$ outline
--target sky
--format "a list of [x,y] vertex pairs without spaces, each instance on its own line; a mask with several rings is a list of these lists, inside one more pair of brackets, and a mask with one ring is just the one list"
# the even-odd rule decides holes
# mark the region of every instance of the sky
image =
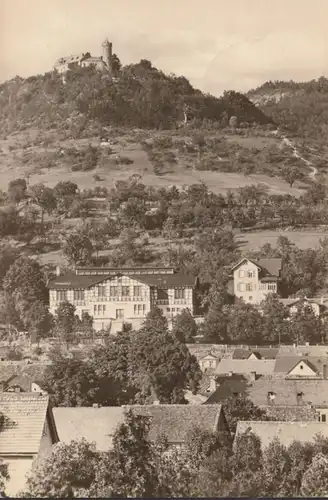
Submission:
[[247,91],[269,80],[288,80],[303,81],[328,75],[328,0],[0,0],[0,82],[18,75],[24,77],[49,71],[59,57],[89,51],[93,55],[101,55],[101,44],[107,37],[113,44],[113,51],[117,53],[124,65],[148,58],[154,65],[166,72],[186,76],[194,86],[218,96],[225,90]]

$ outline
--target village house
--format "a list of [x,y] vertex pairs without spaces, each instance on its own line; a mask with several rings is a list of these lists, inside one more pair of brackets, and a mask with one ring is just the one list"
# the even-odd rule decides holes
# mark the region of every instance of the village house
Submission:
[[302,443],[313,442],[318,434],[321,434],[324,438],[328,438],[328,425],[320,422],[298,421],[291,422],[285,421],[239,421],[236,428],[235,440],[240,435],[249,432],[256,434],[260,438],[262,449],[266,448],[276,437],[283,445],[287,446],[291,445],[294,441],[298,441]]
[[210,353],[209,353],[204,356],[200,358],[198,362],[201,370],[204,372],[207,371],[215,372],[217,368],[220,361],[220,359],[217,355]]
[[131,410],[137,415],[150,417],[150,440],[155,440],[162,435],[166,436],[170,448],[181,448],[185,443],[190,431],[196,427],[200,429],[215,432],[228,432],[228,427],[221,405],[189,405],[167,404],[155,404],[151,405],[127,405],[119,407],[78,407],[72,408],[62,407],[54,408],[54,416],[60,441],[68,444],[71,440],[84,438],[89,441],[95,442],[98,451],[105,452],[111,449],[113,445],[113,436],[119,425],[123,423],[126,411]]
[[253,356],[247,359],[241,359],[223,358],[218,364],[215,370],[215,375],[249,374],[255,373],[258,375],[268,375],[273,373],[275,365],[275,359],[264,359]]
[[279,294],[280,292],[280,286],[282,266],[282,259],[252,259],[244,258],[231,268],[231,270],[233,277],[233,290],[234,296],[240,299],[247,303],[255,304],[259,304],[265,299],[268,294],[272,293]]
[[46,366],[50,362],[34,362],[30,364],[27,364],[23,361],[0,361],[0,392],[43,392],[39,384]]
[[53,315],[61,302],[68,301],[76,307],[76,313],[81,319],[84,312],[93,317],[93,326],[97,331],[106,329],[113,333],[121,330],[124,323],[130,323],[134,329],[140,328],[147,314],[155,307],[161,309],[171,327],[173,318],[184,309],[188,309],[194,316],[196,308],[195,291],[198,285],[198,278],[177,273],[173,268],[128,268],[115,269],[105,268],[77,268],[75,273],[62,274],[57,267],[56,278],[49,282],[49,310]]
[[327,306],[324,302],[323,298],[319,299],[303,297],[303,298],[279,298],[280,302],[288,309],[290,317],[298,313],[298,311],[303,309],[307,306],[311,308],[317,317],[323,317],[327,315]]
[[6,486],[6,494],[10,496],[17,496],[24,488],[26,484],[26,475],[32,471],[35,467],[51,453],[53,444],[59,441],[48,396],[37,393],[14,393],[0,393],[0,410],[5,418],[4,428],[0,434],[0,457],[8,466],[8,471],[10,475],[10,479]]
[[249,347],[247,348],[237,348],[233,351],[232,355],[232,359],[269,359],[271,360],[276,359],[280,348],[262,347]]
[[279,376],[283,376],[290,379],[314,379],[328,378],[328,357],[303,356],[299,355],[300,356],[280,356],[275,360],[274,371],[274,375]]

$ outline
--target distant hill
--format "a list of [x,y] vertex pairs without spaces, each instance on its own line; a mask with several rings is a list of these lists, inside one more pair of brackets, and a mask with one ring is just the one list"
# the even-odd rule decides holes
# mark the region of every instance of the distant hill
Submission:
[[217,98],[193,88],[186,78],[173,75],[167,75],[152,66],[149,61],[143,60],[136,64],[128,65],[121,69],[118,77],[111,83],[107,77],[91,68],[79,68],[64,75],[53,72],[30,77],[25,79],[17,77],[0,85],[0,103],[1,109],[0,130],[3,135],[33,127],[48,129],[82,129],[92,123],[97,123],[101,126],[112,125],[162,129],[175,127],[185,120],[209,120],[225,127],[232,116],[236,116],[239,124],[267,124],[273,122],[244,95],[236,92],[226,92],[222,97]]
[[295,82],[291,81],[287,82],[281,81],[267,82],[259,87],[251,90],[247,93],[247,97],[263,111],[266,115],[270,116],[275,123],[291,132],[306,138],[317,139],[325,141],[328,133],[328,79],[323,76],[318,79],[307,82]]

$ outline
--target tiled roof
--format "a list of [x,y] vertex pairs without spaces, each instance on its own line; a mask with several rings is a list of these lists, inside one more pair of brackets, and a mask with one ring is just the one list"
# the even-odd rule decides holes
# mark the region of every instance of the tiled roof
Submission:
[[285,421],[281,422],[267,421],[239,421],[237,425],[236,436],[247,431],[251,431],[257,435],[261,440],[262,449],[263,448],[267,447],[274,438],[278,438],[281,443],[286,446],[290,445],[295,441],[299,441],[303,443],[313,441],[316,435],[321,434],[323,437],[328,438],[328,426],[326,423],[318,422],[302,422],[298,421],[290,422]]
[[[268,393],[272,392],[275,396],[273,403],[274,406],[306,406],[308,405],[328,407],[328,380],[322,379],[291,379],[279,378],[275,376],[265,376],[261,377],[255,381],[248,380],[246,376],[234,376],[230,379],[226,378],[209,398],[207,403],[222,403],[224,399],[236,393],[246,395],[258,406],[268,405]],[[300,399],[297,394],[303,394]]]
[[24,391],[28,392],[30,391],[32,382],[39,383],[41,380],[45,369],[48,364],[42,363],[38,363],[24,364],[21,362],[0,362],[0,382],[4,383],[8,387],[15,385],[20,386]]
[[282,259],[280,258],[264,259],[257,259],[259,260],[253,259],[243,258],[230,269],[234,270],[236,268],[246,260],[250,261],[251,262],[255,265],[260,268],[264,276],[268,276],[266,275],[272,276],[279,277],[281,269],[282,269]]
[[39,449],[46,418],[49,401],[49,396],[32,393],[0,393],[0,411],[9,420],[4,429],[0,434],[0,455],[12,454],[16,455],[27,454],[37,454]]
[[252,353],[261,355],[260,356],[260,358],[265,359],[275,359],[279,351],[279,348],[273,348],[267,347],[269,348],[247,349],[235,349],[232,356],[233,359],[248,359],[248,358]]
[[265,411],[268,417],[273,420],[280,421],[312,421],[317,422],[318,420],[319,414],[316,409],[309,406],[280,406],[264,405],[259,407]]
[[[177,274],[166,274],[150,275],[142,274],[138,275],[132,274],[130,278],[150,286],[155,286],[159,288],[165,288],[191,287],[195,286],[196,282],[195,276],[184,275],[176,273]],[[74,273],[67,273],[67,274],[59,276],[49,282],[48,289],[83,289],[88,288],[101,282],[109,279],[113,279],[116,275],[78,275]],[[125,275],[121,272],[117,272],[117,275]]]
[[106,451],[112,447],[112,438],[117,428],[124,420],[124,412],[130,409],[137,414],[151,417],[150,439],[154,439],[161,434],[165,434],[171,444],[184,442],[188,432],[197,425],[203,429],[214,431],[216,427],[221,410],[221,405],[151,405],[137,406],[131,406],[95,408],[91,407],[67,408],[58,407],[53,409],[54,416],[60,441],[69,442],[73,439],[79,439],[83,437],[89,441],[95,442],[99,451]]
[[196,344],[187,344],[188,349],[191,354],[191,355],[195,356],[198,361],[208,354],[212,354],[218,358],[222,357],[225,351],[224,347],[213,344],[200,344],[194,343]]
[[311,346],[302,345],[294,346],[291,345],[287,346],[280,346],[277,358],[285,356],[293,357],[291,356],[298,356],[301,360],[301,356],[318,357],[328,357],[328,345],[309,345]]
[[302,361],[308,365],[312,370],[316,371],[319,376],[323,374],[323,366],[326,364],[328,367],[328,357],[303,356],[282,356],[276,358],[275,362],[274,371],[275,374],[288,374],[298,363]]
[[272,374],[274,369],[275,364],[275,360],[267,359],[233,359],[223,358],[218,365],[215,372],[217,374],[226,374],[232,372],[238,374],[245,374],[255,372],[258,374]]

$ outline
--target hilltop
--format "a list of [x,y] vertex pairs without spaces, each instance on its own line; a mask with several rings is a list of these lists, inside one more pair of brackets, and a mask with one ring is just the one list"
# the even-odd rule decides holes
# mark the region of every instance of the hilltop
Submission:
[[262,111],[281,127],[294,135],[310,141],[325,144],[328,128],[328,79],[324,77],[319,78],[308,82],[281,81],[267,82],[255,89],[250,90],[246,96]]
[[151,129],[165,129],[176,128],[181,122],[200,121],[216,122],[219,127],[227,125],[231,117],[235,116],[239,124],[266,124],[272,121],[244,95],[236,92],[226,92],[220,99],[195,89],[186,78],[173,75],[167,75],[153,66],[149,61],[143,60],[138,63],[122,67],[114,80],[110,82],[106,76],[90,67],[79,67],[63,76],[56,72],[52,72],[23,79],[18,77],[2,84],[0,88],[0,104],[2,111],[0,130],[3,135],[31,127],[42,127],[46,129],[63,129],[75,134],[91,126],[121,126]]

